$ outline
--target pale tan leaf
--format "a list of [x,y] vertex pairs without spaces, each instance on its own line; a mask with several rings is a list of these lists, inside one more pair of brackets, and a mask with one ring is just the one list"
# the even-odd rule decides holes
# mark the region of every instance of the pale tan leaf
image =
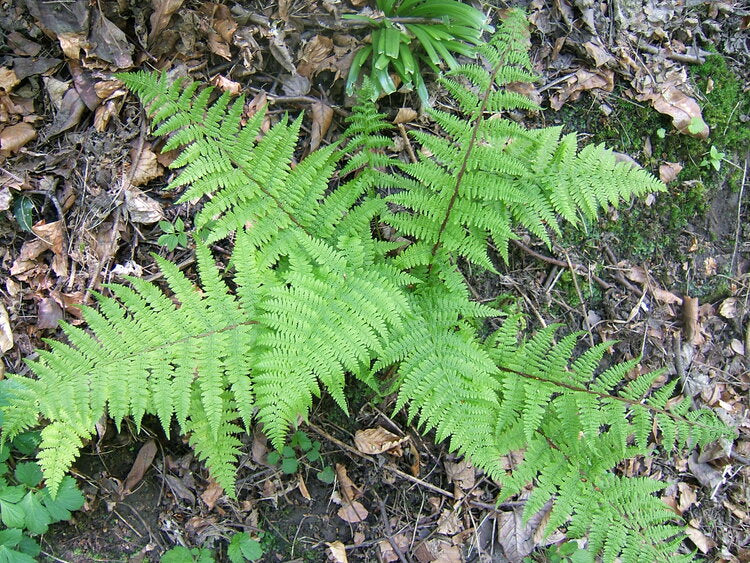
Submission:
[[321,143],[322,139],[326,134],[331,124],[334,113],[331,107],[321,102],[316,102],[312,104],[312,120],[310,144],[310,152],[317,150]]
[[154,440],[150,439],[141,447],[127,476],[124,482],[123,489],[123,494],[128,495],[143,478],[153,461],[157,452],[157,446]]
[[20,81],[16,74],[14,70],[6,67],[0,67],[0,90],[4,90],[6,93],[10,93],[12,90]]
[[463,530],[463,526],[456,511],[450,510],[443,510],[437,524],[437,532],[447,536],[452,536]]
[[411,108],[403,108],[399,108],[398,112],[393,122],[395,124],[399,124],[413,122],[418,116],[418,112]]
[[157,155],[151,150],[149,146],[144,146],[139,156],[136,167],[132,175],[131,185],[136,186],[141,186],[156,178],[160,177],[163,173],[163,169],[157,159]]
[[125,197],[126,207],[131,221],[136,223],[151,224],[155,223],[163,219],[163,212],[160,204],[136,188],[130,188],[125,191]]
[[213,509],[217,501],[223,496],[224,492],[223,488],[219,484],[213,480],[211,480],[206,490],[201,494],[201,498],[207,506],[209,510]]
[[5,353],[14,347],[14,339],[7,310],[4,305],[0,302],[0,353]]
[[315,35],[312,39],[305,44],[299,56],[299,63],[297,66],[297,73],[309,78],[316,74],[329,65],[323,65],[333,50],[333,43],[332,39],[323,35]]
[[523,507],[519,506],[510,511],[500,512],[497,522],[498,532],[498,540],[502,547],[506,557],[512,561],[520,561],[531,553],[536,546],[540,530],[545,526],[553,504],[549,500],[540,511],[530,517],[528,521],[524,524],[522,519]]
[[303,477],[300,472],[297,474],[298,482],[298,489],[303,497],[307,500],[312,500],[312,498],[307,487]]
[[0,153],[7,155],[14,153],[21,149],[24,145],[36,138],[37,134],[35,129],[30,123],[22,122],[15,125],[5,127],[0,133]]
[[677,507],[680,513],[681,514],[697,503],[697,495],[693,487],[686,483],[680,482],[677,486],[680,493],[679,500]]
[[[648,97],[651,101],[654,108],[659,112],[668,115],[672,118],[674,127],[682,133],[703,139],[708,137],[710,130],[708,126],[703,119],[700,108],[693,98],[691,98],[679,90],[673,85],[669,85],[660,92],[652,94]],[[694,133],[690,131],[691,124],[697,124],[701,127]]]
[[368,517],[369,513],[359,501],[355,501],[351,502],[347,502],[342,505],[337,512],[337,515],[343,520],[350,523],[357,523],[363,521]]
[[363,493],[360,488],[357,487],[348,476],[346,468],[338,462],[335,469],[342,497],[344,503],[352,502],[356,499],[361,497]]
[[400,446],[409,439],[406,437],[400,437],[380,427],[363,430],[360,430],[355,433],[354,441],[355,445],[360,452],[371,455],[382,454],[380,453],[388,452],[398,456],[403,455]]
[[690,525],[685,528],[685,532],[688,537],[702,553],[706,554],[717,545],[716,542],[704,534],[694,526]]
[[669,291],[656,287],[652,287],[650,290],[653,296],[658,300],[665,303],[670,304],[677,304],[681,305],[683,302],[682,298]]
[[677,176],[684,167],[679,163],[670,162],[666,162],[659,166],[659,175],[662,182],[668,183],[676,179]]
[[40,222],[32,226],[32,230],[54,254],[52,265],[53,271],[61,276],[67,275],[67,259],[66,248],[64,244],[65,237],[64,234],[64,226],[62,221],[58,220],[50,223]]
[[329,549],[329,559],[337,563],[348,563],[348,560],[345,546],[342,542],[338,540],[334,542],[325,542]]

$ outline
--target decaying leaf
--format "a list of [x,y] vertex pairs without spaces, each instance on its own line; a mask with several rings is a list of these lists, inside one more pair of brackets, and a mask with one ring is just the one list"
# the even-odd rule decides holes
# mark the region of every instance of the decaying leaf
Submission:
[[333,50],[333,43],[332,39],[323,35],[316,35],[309,41],[304,46],[299,56],[300,61],[296,69],[299,74],[308,78],[308,79],[319,72],[321,68],[321,64],[325,61]]
[[48,297],[40,300],[37,310],[37,321],[36,326],[40,329],[55,329],[58,325],[59,321],[63,319],[63,311],[59,304],[53,299]]
[[467,460],[463,460],[457,463],[445,462],[446,473],[448,477],[455,485],[463,490],[468,490],[474,487],[476,479],[475,478],[476,471],[473,465]]
[[217,501],[223,496],[224,492],[223,488],[219,484],[213,480],[211,480],[206,490],[201,494],[201,498],[207,506],[209,510],[213,509]]
[[163,211],[161,205],[138,189],[132,187],[125,190],[125,197],[126,207],[131,221],[136,223],[149,224],[155,223],[163,219]]
[[141,186],[156,178],[160,177],[163,173],[163,169],[157,159],[157,155],[151,150],[149,146],[144,145],[143,149],[138,156],[136,168],[133,172],[131,182],[132,186]]
[[400,437],[380,427],[363,430],[358,430],[355,434],[354,441],[355,445],[360,452],[371,455],[380,454],[386,452],[399,456],[403,453],[400,446],[408,440],[408,437]]
[[9,155],[18,151],[29,142],[36,138],[37,134],[35,129],[31,124],[24,122],[6,127],[0,132],[0,154]]
[[328,547],[329,554],[329,558],[335,563],[348,563],[348,560],[346,552],[346,547],[342,542],[338,540],[334,542],[325,542]]
[[448,541],[443,539],[431,539],[421,543],[414,552],[414,556],[419,563],[462,563],[461,549],[457,546],[453,545]]
[[356,499],[361,497],[363,493],[361,489],[356,486],[348,476],[346,468],[341,464],[337,462],[335,469],[339,484],[342,499],[344,503],[353,501]]
[[42,222],[33,225],[32,230],[48,249],[54,253],[52,264],[52,270],[60,276],[67,276],[67,255],[66,248],[64,244],[65,239],[63,222],[60,220],[48,223]]
[[672,117],[674,127],[682,133],[703,139],[708,137],[710,129],[703,119],[700,108],[693,98],[687,96],[673,85],[669,85],[658,93],[654,93],[647,97],[657,111]]
[[[393,545],[386,539],[378,541],[379,554],[382,561],[388,563],[392,563],[399,560],[399,556],[394,549]],[[392,537],[393,541],[402,553],[406,553],[410,544],[409,538],[403,534],[397,534]]]
[[155,40],[167,26],[172,16],[181,6],[184,0],[152,0],[152,7],[155,9],[150,18],[151,30],[148,37],[148,43],[153,44]]
[[611,92],[614,88],[614,75],[613,71],[609,70],[600,69],[595,72],[579,69],[575,74],[568,79],[567,84],[562,90],[550,98],[550,106],[557,111],[568,101],[576,101],[584,91],[596,89],[600,89],[607,92]]
[[690,525],[685,528],[685,533],[701,552],[705,554],[707,553],[717,545],[716,542],[704,534],[696,527]]
[[4,90],[6,93],[10,93],[13,89],[20,81],[15,71],[12,69],[5,67],[0,67],[0,90]]
[[723,301],[719,307],[718,311],[719,315],[727,319],[732,319],[738,316],[738,299],[735,297],[729,297]]
[[535,514],[524,524],[522,519],[523,507],[517,507],[510,511],[504,511],[500,513],[497,522],[497,528],[498,540],[502,547],[506,557],[511,561],[520,561],[532,552],[537,544],[537,534],[546,524],[547,519],[552,507],[552,502],[548,501],[541,510]]
[[4,305],[0,302],[0,353],[3,354],[13,348],[14,344],[14,339],[9,319],[8,313]]
[[141,447],[131,468],[124,482],[123,489],[123,495],[128,495],[143,478],[154,459],[157,452],[157,446],[154,440],[150,439]]
[[365,520],[369,514],[367,510],[359,501],[354,501],[352,502],[343,503],[337,512],[337,515],[343,520],[350,523],[357,523]]
[[665,162],[659,166],[659,175],[662,182],[668,183],[676,179],[677,176],[684,167],[679,163],[669,162]]
[[124,32],[112,22],[104,16],[101,10],[94,10],[95,14],[91,28],[90,40],[91,44],[91,52],[100,59],[114,65],[119,69],[126,69],[133,66],[133,57],[134,47],[128,40]]
[[326,134],[331,124],[334,113],[332,108],[328,105],[321,102],[314,102],[311,109],[312,119],[310,145],[310,152],[317,150],[321,143],[322,139]]

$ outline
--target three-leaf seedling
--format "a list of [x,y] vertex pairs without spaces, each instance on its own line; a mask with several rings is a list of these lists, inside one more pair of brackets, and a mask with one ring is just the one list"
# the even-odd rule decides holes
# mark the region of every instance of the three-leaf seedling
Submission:
[[158,244],[166,247],[170,252],[175,250],[179,246],[183,248],[187,246],[187,234],[185,231],[185,225],[181,218],[178,217],[173,224],[165,220],[159,221],[159,226],[164,233],[158,238],[157,242]]

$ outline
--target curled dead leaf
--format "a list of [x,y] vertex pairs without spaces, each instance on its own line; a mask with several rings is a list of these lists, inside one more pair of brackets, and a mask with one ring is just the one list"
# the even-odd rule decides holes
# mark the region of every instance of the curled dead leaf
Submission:
[[704,139],[708,137],[710,129],[703,119],[700,108],[693,98],[687,96],[673,85],[669,85],[660,92],[652,94],[646,97],[651,100],[653,107],[659,112],[672,117],[674,127],[682,133],[698,138]]
[[126,207],[131,221],[136,223],[151,224],[158,222],[163,218],[163,211],[160,204],[136,188],[125,189],[125,197]]
[[314,102],[311,109],[312,115],[312,120],[310,144],[310,152],[317,150],[321,143],[322,139],[326,134],[331,124],[334,113],[331,107],[321,102]]
[[141,447],[125,480],[123,486],[123,494],[128,495],[143,478],[146,472],[151,465],[157,452],[157,446],[154,440],[150,439]]
[[398,456],[402,456],[402,451],[400,447],[404,442],[408,441],[408,437],[400,437],[380,427],[363,430],[360,430],[355,433],[354,441],[355,445],[360,452],[371,455],[382,454],[380,453],[388,452]]
[[418,112],[411,108],[405,108],[403,107],[399,109],[397,114],[393,121],[394,124],[398,124],[407,123],[414,121],[418,116]]
[[683,167],[680,163],[666,162],[661,164],[659,168],[659,175],[662,182],[668,183],[676,179],[677,176]]

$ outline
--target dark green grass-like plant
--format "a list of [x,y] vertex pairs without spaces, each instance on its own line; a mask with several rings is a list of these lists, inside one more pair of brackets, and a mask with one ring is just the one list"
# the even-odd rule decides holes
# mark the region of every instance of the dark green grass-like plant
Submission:
[[[6,440],[45,419],[39,458],[49,486],[54,492],[99,419],[106,414],[117,423],[130,416],[138,428],[145,413],[156,414],[167,432],[174,418],[218,483],[232,496],[242,434],[259,421],[276,449],[281,450],[290,429],[309,413],[314,398],[326,390],[346,413],[346,378],[358,378],[374,388],[390,387],[409,419],[467,457],[501,486],[501,500],[533,486],[524,514],[528,518],[552,500],[546,532],[564,527],[570,537],[589,537],[590,550],[608,561],[661,561],[685,559],[675,554],[684,536],[671,511],[654,493],[665,486],[655,480],[618,477],[612,469],[625,458],[652,453],[656,439],[665,450],[702,444],[732,433],[708,410],[693,410],[689,399],[675,396],[676,380],[655,389],[658,372],[633,377],[636,360],[598,370],[608,342],[574,355],[580,333],[556,338],[557,326],[525,336],[521,314],[506,314],[498,330],[482,338],[483,320],[503,313],[473,301],[457,262],[461,257],[492,272],[498,268],[486,251],[490,243],[506,258],[508,243],[522,227],[545,240],[565,222],[574,223],[624,199],[664,188],[645,171],[620,162],[602,146],[577,147],[575,135],[561,136],[560,128],[527,129],[501,116],[511,109],[535,107],[528,99],[503,89],[510,82],[532,80],[523,15],[512,11],[489,44],[478,46],[484,65],[459,65],[440,82],[455,98],[459,112],[429,111],[442,133],[413,135],[421,147],[418,163],[406,163],[385,154],[387,125],[363,92],[343,139],[293,164],[301,120],[283,120],[257,141],[262,112],[241,125],[244,100],[224,93],[212,102],[213,91],[196,83],[170,83],[164,74],[136,73],[121,77],[147,108],[157,135],[168,138],[164,151],[182,147],[171,188],[184,189],[180,201],[203,200],[203,207],[195,218],[199,289],[175,264],[158,258],[170,293],[140,279],[107,286],[110,296],[98,295],[99,307],[83,311],[89,330],[63,325],[68,342],[53,341],[30,366],[35,376],[12,376],[14,399],[3,409]],[[235,247],[229,267],[219,267],[206,244],[232,235]],[[502,458],[512,451],[524,451],[522,463],[507,473]]]
[[486,24],[486,15],[471,6],[455,0],[376,0],[376,5],[381,14],[378,18],[358,15],[343,15],[344,18],[364,21],[373,26],[370,44],[361,48],[356,54],[351,65],[346,87],[348,93],[352,93],[365,63],[369,62],[370,72],[369,77],[374,89],[373,97],[396,92],[397,86],[391,75],[392,70],[396,73],[405,87],[415,89],[422,103],[428,104],[428,94],[422,74],[422,66],[426,65],[437,73],[441,72],[441,66],[446,65],[451,69],[459,67],[453,53],[476,57],[476,45],[481,42],[482,34],[491,28]]

